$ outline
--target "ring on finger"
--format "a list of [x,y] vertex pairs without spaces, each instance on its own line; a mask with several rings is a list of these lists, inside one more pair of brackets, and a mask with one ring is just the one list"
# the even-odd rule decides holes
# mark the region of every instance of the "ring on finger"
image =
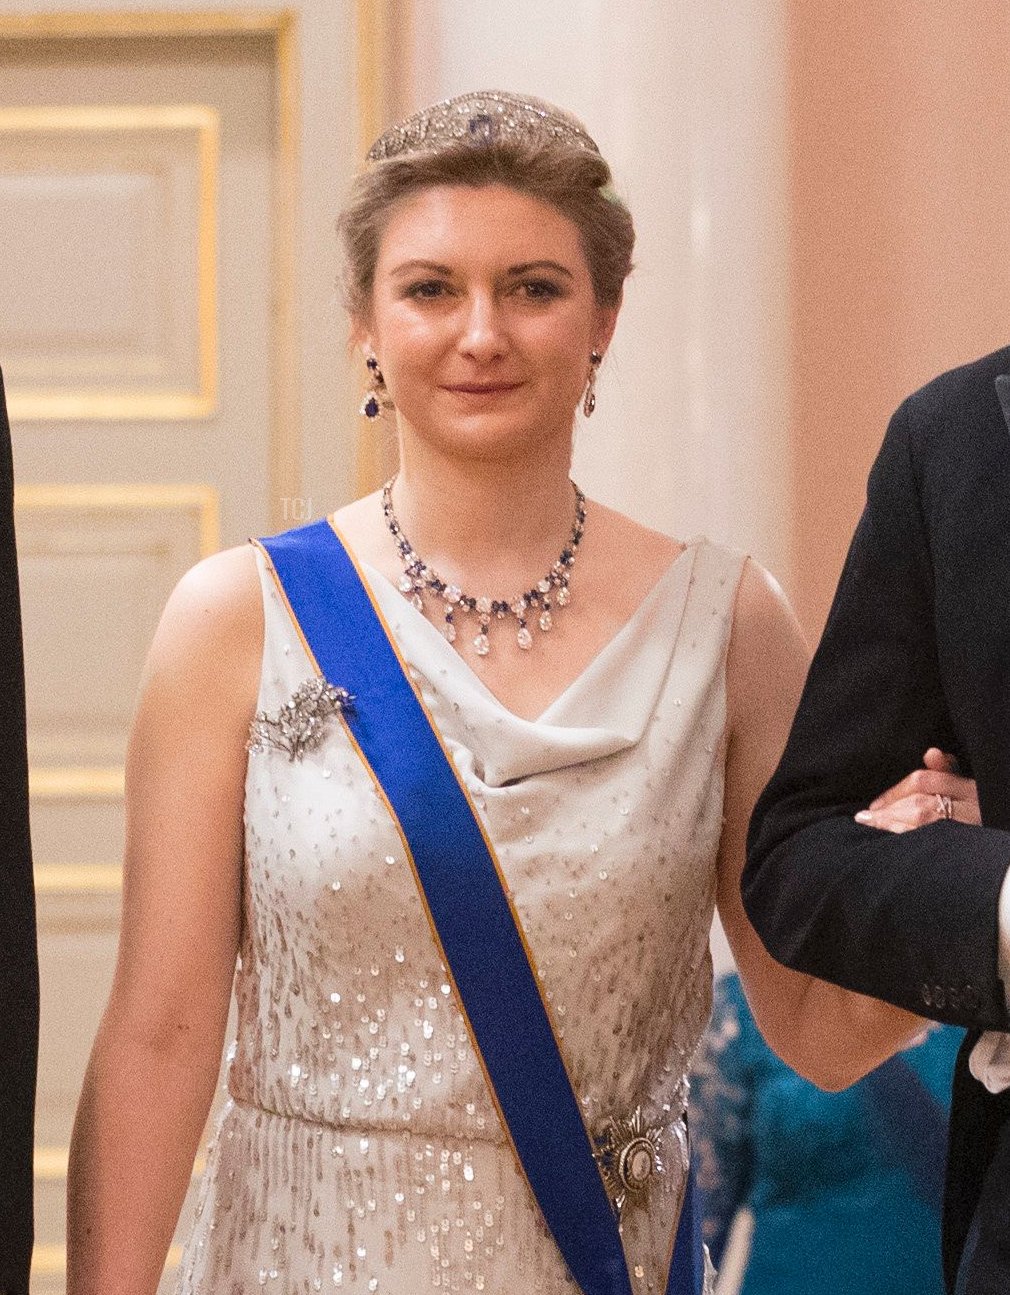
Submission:
[[951,797],[936,792],[935,796],[938,815],[941,819],[951,820],[953,817],[953,802]]

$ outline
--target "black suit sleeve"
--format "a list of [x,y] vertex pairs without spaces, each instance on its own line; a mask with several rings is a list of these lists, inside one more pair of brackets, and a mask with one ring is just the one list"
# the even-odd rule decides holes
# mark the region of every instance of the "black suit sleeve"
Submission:
[[13,515],[13,480],[10,436],[0,376],[0,735],[0,969],[0,1010],[3,1026],[3,1043],[0,1049],[0,1290],[26,1295],[33,1238],[33,1133],[39,1014],[39,996],[34,893],[29,839],[25,704],[21,626]]
[[976,1028],[1010,1029],[1002,985],[997,974],[997,899],[1010,862],[1010,832],[943,822],[899,836],[854,823],[852,814],[921,763],[923,752],[933,744],[969,760],[971,752],[961,751],[947,705],[938,664],[932,560],[911,438],[912,404],[907,401],[893,418],[869,480],[867,504],[851,546],[822,641],[814,659],[785,753],[753,816],[742,888],[746,911],[770,953],[786,965],[947,1023]]

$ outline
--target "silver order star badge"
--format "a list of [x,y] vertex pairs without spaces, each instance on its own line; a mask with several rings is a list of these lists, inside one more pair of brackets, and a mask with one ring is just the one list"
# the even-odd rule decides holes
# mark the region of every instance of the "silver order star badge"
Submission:
[[663,1135],[663,1127],[646,1125],[639,1106],[629,1117],[609,1118],[596,1137],[594,1154],[620,1225],[626,1204],[644,1199],[656,1175],[665,1171],[659,1148]]

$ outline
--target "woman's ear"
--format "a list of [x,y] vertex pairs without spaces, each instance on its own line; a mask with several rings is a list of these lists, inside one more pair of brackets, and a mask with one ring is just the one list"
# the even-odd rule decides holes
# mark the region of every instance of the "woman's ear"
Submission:
[[620,310],[621,303],[619,301],[615,306],[599,307],[595,340],[595,349],[602,355],[606,353],[612,339],[616,326]]
[[360,350],[365,357],[374,354],[374,346],[373,331],[369,320],[359,317],[351,317],[348,338],[348,345],[351,350]]

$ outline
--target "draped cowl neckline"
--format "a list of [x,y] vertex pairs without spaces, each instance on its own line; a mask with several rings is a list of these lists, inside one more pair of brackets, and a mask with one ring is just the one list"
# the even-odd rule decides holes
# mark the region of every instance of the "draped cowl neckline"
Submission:
[[634,746],[643,736],[669,674],[687,602],[699,540],[691,540],[671,563],[628,620],[536,719],[521,718],[500,701],[436,627],[376,568],[363,562],[361,568],[384,619],[460,769],[490,787],[613,755]]

